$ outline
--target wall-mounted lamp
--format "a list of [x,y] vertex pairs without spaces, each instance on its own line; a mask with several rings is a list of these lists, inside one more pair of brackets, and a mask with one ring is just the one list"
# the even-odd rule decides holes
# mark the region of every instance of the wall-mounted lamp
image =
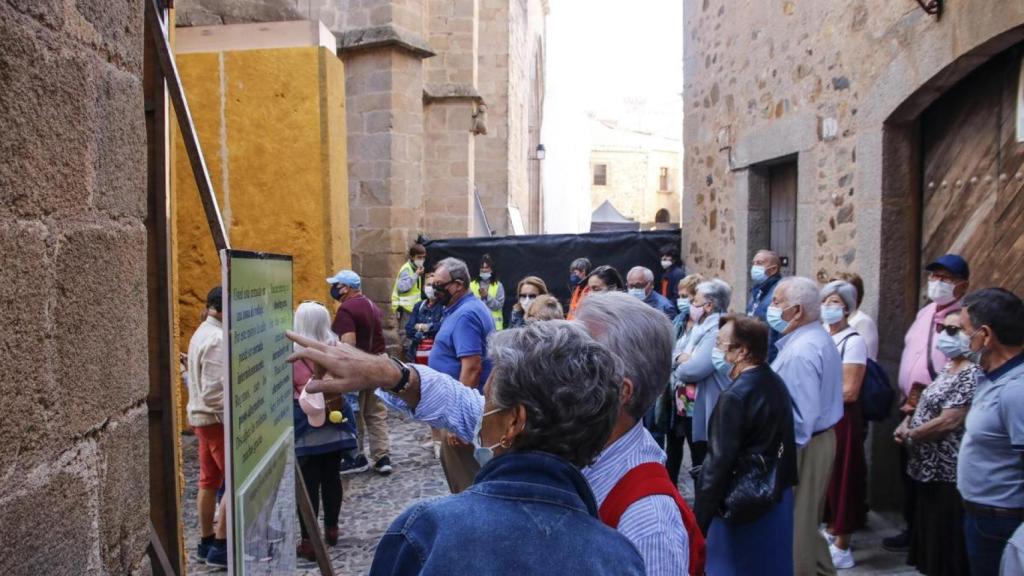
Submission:
[[546,155],[546,150],[543,144],[538,144],[536,150],[535,159],[540,160],[544,160]]

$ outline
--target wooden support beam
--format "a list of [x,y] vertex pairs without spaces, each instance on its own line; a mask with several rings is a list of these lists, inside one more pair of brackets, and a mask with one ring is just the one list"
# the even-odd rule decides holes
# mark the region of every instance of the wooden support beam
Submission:
[[[153,573],[168,576],[184,573],[184,541],[181,527],[179,470],[180,451],[174,399],[172,370],[178,365],[173,350],[172,264],[168,178],[168,132],[166,91],[154,44],[146,41],[144,48],[143,86],[147,141],[147,281],[149,390],[147,398],[149,413],[149,485],[151,545],[154,553],[163,553],[152,564]],[[156,3],[146,2],[146,27],[158,20]]]
[[333,568],[318,525],[318,521],[313,509],[300,467],[296,464],[294,468],[295,472],[296,498],[300,514],[300,519],[311,539],[319,569],[323,576],[334,576]]
[[178,120],[178,124],[204,209],[210,231],[217,251],[230,248],[227,236],[212,184],[181,82],[168,40],[163,17],[157,8],[157,0],[147,0],[146,26],[149,30],[159,66]]

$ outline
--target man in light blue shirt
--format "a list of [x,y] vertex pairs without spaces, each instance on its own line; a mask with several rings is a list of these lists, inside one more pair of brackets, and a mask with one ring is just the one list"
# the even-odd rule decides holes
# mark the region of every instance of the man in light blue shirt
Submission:
[[995,576],[999,571],[999,562],[1007,542],[1024,518],[1024,302],[1011,292],[1000,288],[988,288],[970,294],[961,302],[966,314],[961,314],[962,329],[960,336],[984,371],[984,376],[979,379],[973,400],[965,422],[965,432],[958,457],[957,486],[964,500],[965,517],[964,534],[970,573],[976,576]]
[[766,314],[769,325],[781,335],[776,345],[779,351],[771,367],[784,380],[793,401],[799,480],[794,496],[794,566],[796,575],[836,574],[827,543],[818,530],[820,524],[835,454],[836,442],[833,427],[843,416],[842,383],[842,360],[832,339],[820,323],[820,290],[814,281],[803,277],[790,277],[779,281]]
[[[643,415],[658,397],[669,377],[672,343],[671,325],[665,316],[636,299],[622,293],[590,294],[579,306],[576,317],[594,338],[607,347],[623,362],[625,377],[619,416],[605,449],[591,465],[582,470],[600,507],[624,476],[639,465],[652,462],[664,463],[665,454],[640,422]],[[332,374],[332,381],[310,383],[313,391],[334,391],[381,388],[377,393],[387,404],[433,426],[445,428],[463,440],[471,441],[483,413],[484,397],[476,390],[465,387],[449,376],[422,366],[416,366],[410,372],[407,386],[397,393],[384,391],[394,389],[399,377],[399,368],[387,358],[365,356],[340,346],[321,354],[315,348],[302,353]],[[648,575],[683,575],[688,573],[691,557],[689,536],[684,526],[680,509],[671,496],[658,494],[638,499],[625,509],[616,528],[633,543],[643,557]]]

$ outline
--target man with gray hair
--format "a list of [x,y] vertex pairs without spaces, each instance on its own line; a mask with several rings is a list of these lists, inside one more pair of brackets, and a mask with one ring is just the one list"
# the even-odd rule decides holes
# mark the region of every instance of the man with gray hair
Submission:
[[676,305],[654,290],[654,274],[650,269],[640,266],[634,266],[627,275],[627,288],[630,295],[639,299],[649,306],[664,313],[670,320],[674,319],[678,312]]
[[837,443],[833,428],[843,415],[842,382],[842,361],[833,340],[820,323],[820,294],[816,282],[804,277],[789,277],[779,281],[766,314],[769,325],[781,335],[777,342],[778,354],[770,366],[785,382],[793,402],[799,481],[794,494],[794,573],[798,575],[836,574],[826,539],[818,530],[821,521]]
[[[494,318],[484,302],[474,296],[470,289],[471,279],[466,262],[455,258],[447,258],[440,261],[435,268],[433,278],[433,291],[438,302],[444,306],[441,325],[428,358],[429,367],[447,375],[469,388],[481,390],[489,375],[491,367],[487,354],[487,338],[495,329]],[[451,493],[458,493],[471,485],[479,468],[473,456],[473,450],[466,437],[455,434],[445,434],[441,448],[441,461]]]
[[[591,335],[622,361],[624,377],[620,394],[620,408],[614,428],[603,451],[591,465],[581,470],[594,494],[603,521],[627,537],[641,553],[649,576],[703,573],[703,537],[690,510],[668,478],[663,464],[666,456],[640,422],[668,382],[673,341],[671,325],[665,317],[639,301],[619,292],[588,295],[579,305],[577,319]],[[481,394],[461,387],[450,377],[428,367],[403,365],[384,358],[366,357],[348,348],[329,349],[330,358],[309,351],[308,357],[330,371],[333,380],[310,382],[311,391],[343,391],[384,388],[376,393],[393,408],[422,421],[440,421],[453,434],[471,442],[483,416]]]

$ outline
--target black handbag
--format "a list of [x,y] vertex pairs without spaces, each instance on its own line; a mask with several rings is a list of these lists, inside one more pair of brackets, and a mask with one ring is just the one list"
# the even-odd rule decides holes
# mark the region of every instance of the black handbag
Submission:
[[781,493],[778,481],[778,469],[784,450],[784,445],[780,443],[777,455],[744,454],[737,461],[732,480],[720,510],[721,517],[730,522],[741,523],[753,521],[767,512],[781,500]]

